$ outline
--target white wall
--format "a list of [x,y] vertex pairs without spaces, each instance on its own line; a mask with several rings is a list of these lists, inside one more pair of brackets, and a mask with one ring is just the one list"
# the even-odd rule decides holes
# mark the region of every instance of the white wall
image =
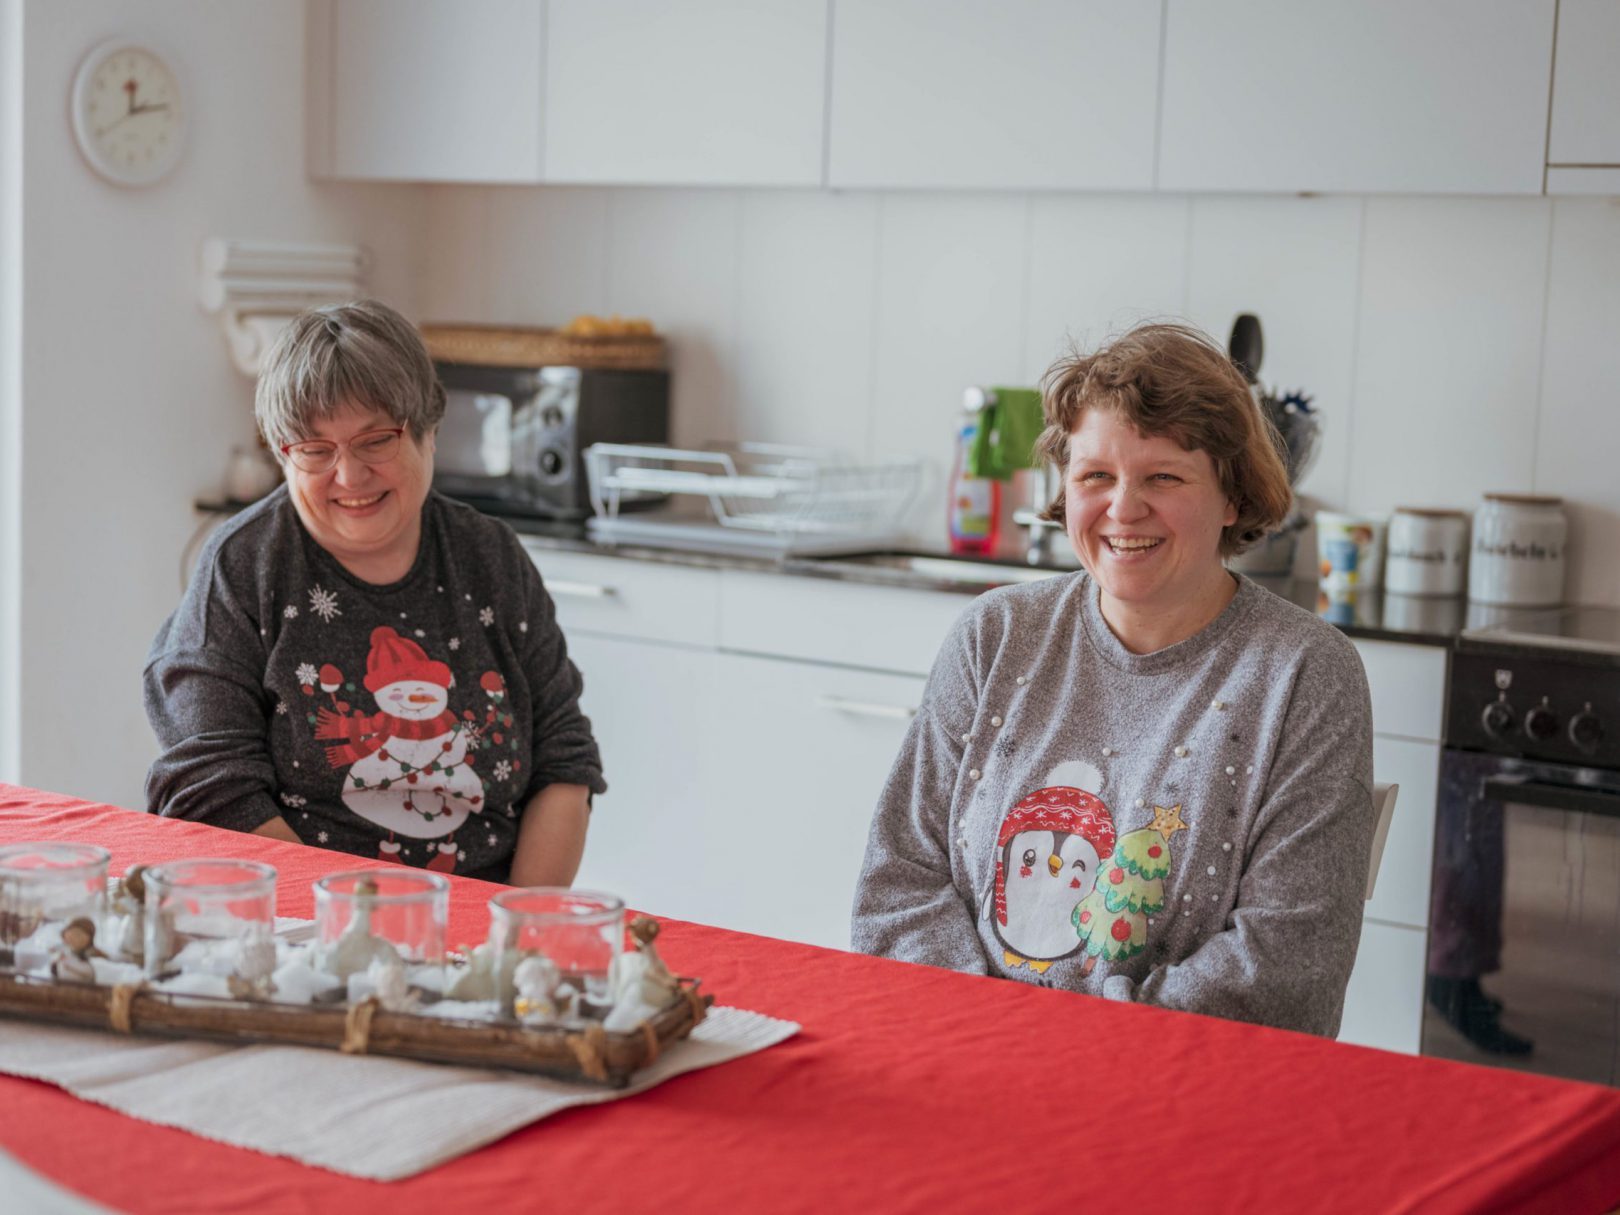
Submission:
[[[15,490],[17,533],[0,559],[0,575],[21,571],[20,585],[0,586],[0,621],[10,593],[21,635],[0,633],[0,667],[16,685],[14,711],[0,722],[0,738],[14,737],[14,750],[0,752],[0,778],[138,807],[154,745],[140,705],[141,670],[152,635],[179,598],[179,556],[200,521],[190,508],[194,496],[216,492],[230,446],[252,441],[251,384],[232,369],[217,321],[199,309],[196,292],[198,245],[210,235],[360,242],[375,254],[372,290],[412,311],[422,196],[418,189],[309,185],[303,172],[303,4],[290,0],[262,3],[156,0],[133,7],[110,0],[28,1],[20,9],[20,147],[7,162],[7,181],[20,181],[22,257],[0,264],[0,299],[15,291],[19,313],[10,330],[20,341],[15,398],[3,412],[19,435],[0,429],[0,459],[20,457],[20,469],[0,463],[0,492]],[[150,189],[122,190],[95,177],[74,149],[66,102],[75,69],[87,50],[118,33],[166,48],[178,69],[190,108],[189,144],[175,173]]]
[[20,687],[18,665],[21,568],[20,563],[20,395],[21,197],[22,10],[20,0],[0,0],[0,778],[17,771],[17,733],[7,725],[17,720]]
[[1236,312],[1258,312],[1267,338],[1263,380],[1314,392],[1327,426],[1322,456],[1303,489],[1323,505],[1385,511],[1397,505],[1474,506],[1487,490],[1566,494],[1574,527],[1570,599],[1620,606],[1620,482],[1610,470],[1620,428],[1620,201],[1591,199],[900,193],[435,186],[429,195],[423,311],[442,320],[557,322],[581,310],[650,315],[674,340],[677,441],[741,437],[840,446],[861,457],[922,454],[934,465],[934,488],[913,519],[921,538],[942,536],[940,491],[963,386],[1034,381],[1071,336],[1087,343],[1147,315],[1185,316],[1224,340]]

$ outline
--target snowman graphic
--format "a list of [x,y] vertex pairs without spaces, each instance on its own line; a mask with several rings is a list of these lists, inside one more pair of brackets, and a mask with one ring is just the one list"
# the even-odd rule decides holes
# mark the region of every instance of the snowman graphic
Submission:
[[1025,966],[1042,976],[1055,962],[1078,953],[1083,944],[1072,922],[1073,911],[1095,888],[1101,863],[1113,853],[1116,830],[1110,811],[1097,794],[1103,784],[1098,769],[1082,760],[1056,766],[1043,786],[1021,799],[1004,817],[998,831],[993,883],[985,896],[982,909],[1003,949],[1003,961],[1010,970]]
[[402,845],[396,837],[440,841],[427,869],[453,873],[459,851],[454,836],[470,815],[484,812],[484,788],[468,754],[479,746],[479,729],[458,719],[448,706],[453,677],[448,665],[430,658],[421,646],[385,625],[372,631],[364,685],[381,711],[370,715],[353,712],[334,696],[343,676],[328,663],[320,672],[321,687],[333,700],[333,707],[322,706],[316,715],[316,740],[340,740],[325,750],[333,769],[347,768],[341,795],[347,808],[390,833],[379,845],[380,857],[398,861]]

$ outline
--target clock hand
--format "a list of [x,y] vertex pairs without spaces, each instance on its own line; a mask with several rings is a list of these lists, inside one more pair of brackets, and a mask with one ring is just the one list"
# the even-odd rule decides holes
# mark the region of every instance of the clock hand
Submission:
[[126,117],[148,112],[163,110],[167,110],[169,107],[168,103],[147,103],[143,102],[134,106],[130,113]]

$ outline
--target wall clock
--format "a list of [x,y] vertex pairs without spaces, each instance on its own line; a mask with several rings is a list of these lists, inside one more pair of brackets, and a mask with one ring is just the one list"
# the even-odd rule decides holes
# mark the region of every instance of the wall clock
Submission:
[[155,183],[172,169],[183,151],[186,117],[179,80],[167,59],[152,49],[126,39],[101,43],[86,56],[75,77],[70,100],[73,128],[82,154],[94,170],[116,185],[135,186]]

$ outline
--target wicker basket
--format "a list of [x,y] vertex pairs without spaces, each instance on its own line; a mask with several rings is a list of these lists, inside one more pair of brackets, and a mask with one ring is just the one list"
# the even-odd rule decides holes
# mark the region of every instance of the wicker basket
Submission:
[[662,370],[666,365],[666,343],[658,334],[583,336],[569,335],[555,329],[473,325],[433,325],[422,325],[420,331],[431,357],[441,362],[508,367],[568,366],[573,367],[630,370]]

